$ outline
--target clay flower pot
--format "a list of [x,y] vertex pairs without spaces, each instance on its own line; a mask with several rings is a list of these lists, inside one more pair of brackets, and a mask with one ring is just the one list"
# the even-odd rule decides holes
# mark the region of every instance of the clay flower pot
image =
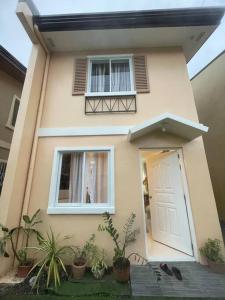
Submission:
[[72,270],[73,278],[77,280],[79,280],[83,278],[85,273],[86,267],[86,261],[82,261],[76,262],[76,260],[72,266]]
[[22,266],[24,265],[19,265],[17,269],[17,277],[22,278],[26,278],[28,274],[31,270],[33,266],[33,264],[29,264],[31,265],[26,265]]
[[208,259],[207,260],[208,264],[210,268],[213,272],[221,274],[225,274],[225,263],[221,262],[215,262]]
[[130,262],[127,258],[123,258],[121,257],[116,260],[113,265],[113,270],[116,281],[123,283],[127,283],[129,281],[130,277]]

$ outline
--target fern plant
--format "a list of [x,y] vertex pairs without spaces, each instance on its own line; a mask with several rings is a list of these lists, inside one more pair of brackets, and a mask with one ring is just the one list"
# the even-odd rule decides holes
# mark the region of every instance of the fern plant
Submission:
[[[113,224],[113,222],[112,218],[108,212],[103,213],[104,224],[99,224],[98,230],[104,232],[108,232],[108,233],[111,237],[114,243],[114,259],[113,257],[114,262],[119,258],[126,258],[126,250],[128,246],[136,240],[136,237],[139,232],[139,229],[135,229],[133,228],[136,216],[134,213],[131,214],[123,227],[123,236],[121,239],[119,231],[117,230]],[[130,254],[129,258],[132,255]],[[136,256],[138,255],[137,253]]]
[[222,250],[221,241],[217,239],[208,239],[204,246],[201,248],[200,249],[200,253],[209,260],[215,262],[221,263],[224,262],[222,254]]

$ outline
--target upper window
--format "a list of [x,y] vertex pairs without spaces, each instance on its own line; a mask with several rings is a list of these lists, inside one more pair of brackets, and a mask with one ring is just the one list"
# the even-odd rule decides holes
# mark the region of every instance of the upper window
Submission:
[[113,152],[112,148],[95,148],[89,149],[57,149],[55,155],[50,195],[50,201],[48,211],[48,213],[101,213],[108,211],[112,213],[114,212],[113,201]]
[[9,114],[8,120],[6,126],[11,129],[13,130],[15,126],[18,113],[20,103],[20,99],[16,96],[14,96],[13,99]]
[[114,57],[94,57],[89,60],[88,92],[92,94],[119,94],[128,94],[134,92],[133,83],[133,77],[132,62],[131,57],[116,56]]

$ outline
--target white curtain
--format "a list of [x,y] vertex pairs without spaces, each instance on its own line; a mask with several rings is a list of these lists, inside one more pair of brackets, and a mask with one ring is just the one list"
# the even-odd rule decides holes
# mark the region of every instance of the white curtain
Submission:
[[83,153],[75,152],[76,153],[71,153],[71,159],[70,174],[70,178],[69,197],[69,201],[73,203],[81,203],[82,201],[82,178],[83,158]]
[[108,153],[106,152],[88,152],[86,153],[85,176],[85,202],[88,203],[103,203],[107,202],[108,178]]
[[130,77],[129,62],[112,62],[111,69],[111,91],[113,92],[126,91],[130,91],[131,89]]
[[109,64],[103,63],[93,63],[92,66],[91,84],[91,92],[104,92],[106,91],[106,87],[107,65]]

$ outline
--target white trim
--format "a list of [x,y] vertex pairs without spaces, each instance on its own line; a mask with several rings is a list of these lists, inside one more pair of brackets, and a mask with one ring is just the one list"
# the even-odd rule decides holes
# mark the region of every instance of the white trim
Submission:
[[161,115],[146,121],[140,125],[115,126],[95,127],[71,127],[49,128],[39,128],[38,133],[38,137],[51,137],[74,136],[95,136],[124,135],[128,135],[128,141],[132,141],[135,135],[141,131],[147,128],[155,125],[155,123],[162,122],[167,119],[170,119],[176,122],[180,122],[181,124],[192,127],[198,131],[194,136],[198,136],[203,133],[208,131],[208,127],[207,127],[202,124],[195,122],[189,120],[182,117],[177,116],[167,112]]
[[90,55],[86,57],[89,59],[102,59],[117,58],[126,58],[133,57],[133,54],[109,54],[107,55]]
[[127,135],[129,131],[132,126],[108,126],[104,127],[74,127],[54,128],[39,128],[38,132],[38,136],[41,137],[46,137],[75,136],[96,136],[123,135]]
[[[181,166],[181,176],[183,184],[183,189],[185,196],[186,199],[187,215],[189,225],[191,241],[193,246],[193,256],[191,256],[185,253],[187,257],[179,257],[173,258],[162,256],[152,256],[148,254],[148,249],[146,227],[145,212],[144,207],[144,203],[143,190],[142,193],[143,210],[144,222],[144,231],[145,237],[144,237],[146,256],[149,261],[197,261],[199,260],[197,243],[194,224],[192,211],[191,206],[186,175],[184,165],[184,160],[182,150],[182,148],[170,148],[170,150],[173,150],[179,153],[179,162]],[[143,149],[146,151],[155,151],[165,149],[169,149],[167,148],[161,147],[163,148],[153,148]],[[141,166],[141,155],[140,151],[142,150],[140,147],[139,152],[139,162],[140,166]],[[142,171],[141,167],[139,170]],[[142,185],[142,180],[140,184]]]
[[111,214],[115,214],[115,208],[114,206],[110,207],[111,206],[99,207],[93,206],[91,207],[48,207],[47,212],[47,214],[87,214],[101,214],[107,211],[108,212]]
[[7,122],[5,126],[10,129],[13,130],[14,130],[14,126],[12,124],[12,120],[14,109],[15,104],[16,100],[18,100],[20,104],[20,98],[16,95],[14,95],[13,98],[12,103],[11,105],[9,114]]
[[85,96],[95,97],[99,96],[97,97],[106,96],[123,96],[136,95],[136,91],[122,91],[120,92],[89,92],[85,93]]
[[152,127],[158,123],[165,121],[167,120],[165,119],[169,119],[173,121],[178,122],[182,124],[193,128],[199,131],[199,135],[201,135],[201,133],[208,132],[208,127],[196,122],[192,121],[176,115],[167,112],[163,114],[162,114],[144,122],[144,123],[135,126],[130,129],[128,136],[128,140],[131,141],[139,134],[140,135],[142,131]]
[[[49,214],[100,214],[106,211],[114,215],[115,211],[114,176],[114,146],[103,146],[89,147],[85,146],[83,147],[60,147],[55,148],[53,162],[51,181],[50,187],[49,198],[49,202],[47,212]],[[108,203],[90,204],[78,203],[57,203],[59,189],[60,173],[61,168],[62,154],[66,152],[74,152],[77,151],[82,151],[86,152],[91,151],[108,151],[109,176],[108,177]]]
[[[121,54],[119,55],[101,55],[91,56],[87,56],[88,60],[88,66],[87,75],[88,73],[87,80],[87,92],[84,96],[106,96],[125,95],[134,95],[137,93],[134,89],[134,74],[132,58],[134,56],[131,54],[125,55],[127,54]],[[111,92],[111,61],[115,59],[118,59],[116,60],[123,59],[127,59],[129,62],[130,75],[130,79],[131,91],[113,92]],[[109,61],[110,69],[110,92],[99,92],[101,93],[96,92],[92,93],[91,90],[91,76],[92,64],[92,60],[107,60]]]
[[3,141],[5,140],[0,140],[0,148],[6,149],[9,150],[11,145],[10,143]]
[[181,168],[182,179],[183,185],[184,195],[185,193],[187,212],[189,225],[191,238],[192,243],[193,247],[193,254],[197,262],[199,259],[198,251],[197,242],[194,224],[190,198],[189,191],[186,174],[184,163],[184,158],[183,153],[181,148],[179,149],[177,149],[177,151],[179,155],[179,161]]
[[145,252],[145,256],[147,259],[148,255],[148,244],[147,240],[146,223],[145,209],[144,202],[144,191],[143,187],[142,172],[142,164],[141,149],[138,149],[139,161],[139,166],[140,182],[141,190],[142,206],[142,212],[144,220],[143,219],[143,223],[144,229],[143,227],[144,236]]

